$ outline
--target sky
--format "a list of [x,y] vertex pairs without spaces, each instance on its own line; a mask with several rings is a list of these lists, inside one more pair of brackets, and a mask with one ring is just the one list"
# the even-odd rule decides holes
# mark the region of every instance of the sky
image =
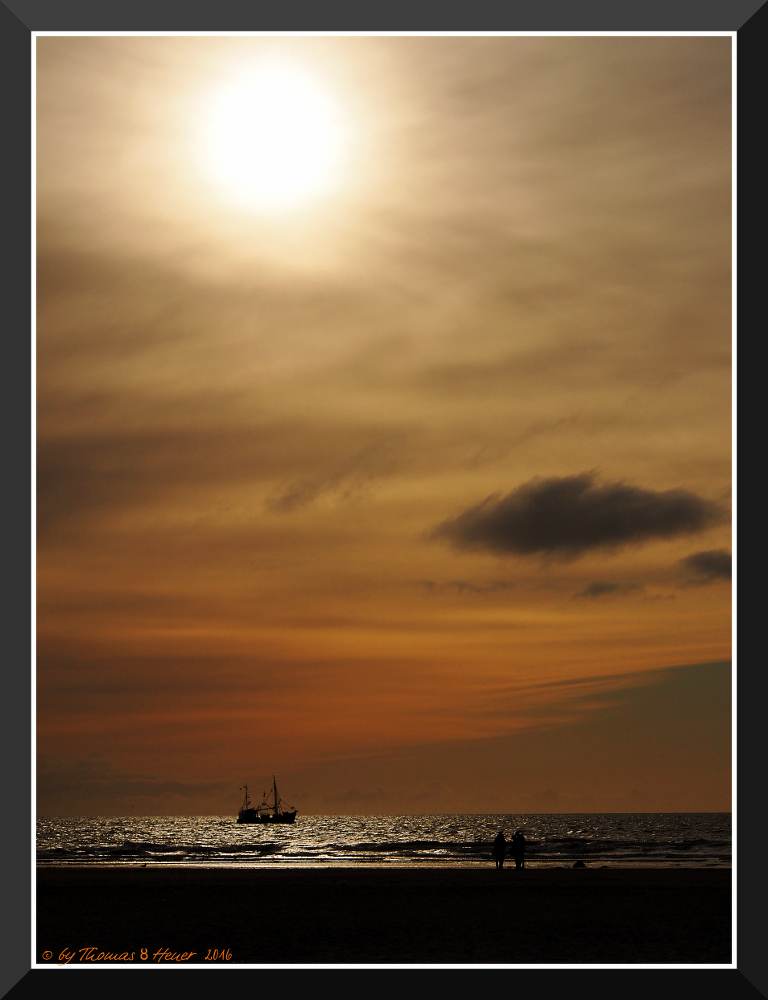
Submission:
[[242,792],[277,774],[281,795],[302,813],[729,811],[731,802],[731,37],[290,37],[39,36],[36,41],[37,759],[39,812],[44,815],[235,814]]

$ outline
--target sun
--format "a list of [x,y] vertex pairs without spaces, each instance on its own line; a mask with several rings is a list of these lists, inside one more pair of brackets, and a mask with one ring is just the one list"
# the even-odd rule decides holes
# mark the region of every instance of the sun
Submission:
[[210,99],[205,120],[203,150],[207,171],[226,200],[239,206],[266,211],[278,211],[298,207],[333,191],[340,184],[340,164],[346,133],[339,107],[315,80],[296,67],[280,63],[270,63],[250,72],[242,74],[219,87]]

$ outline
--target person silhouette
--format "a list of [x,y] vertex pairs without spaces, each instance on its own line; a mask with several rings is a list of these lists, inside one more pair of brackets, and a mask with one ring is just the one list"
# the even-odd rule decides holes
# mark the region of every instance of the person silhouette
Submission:
[[492,853],[495,859],[497,869],[503,868],[504,859],[506,852],[506,841],[503,830],[501,830],[494,840]]
[[512,855],[514,859],[516,868],[525,868],[525,838],[521,830],[517,830],[514,835],[511,842],[512,848]]

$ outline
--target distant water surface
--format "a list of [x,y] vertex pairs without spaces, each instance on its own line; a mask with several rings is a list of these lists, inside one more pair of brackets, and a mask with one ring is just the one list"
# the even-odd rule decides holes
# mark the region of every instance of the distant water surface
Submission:
[[294,825],[238,825],[232,816],[153,817],[93,817],[41,818],[37,824],[37,861],[44,865],[88,864],[101,865],[145,864],[219,867],[340,866],[366,864],[402,866],[471,866],[491,863],[491,843],[501,828],[509,840],[516,829],[522,829],[527,839],[526,863],[535,866],[570,866],[579,859],[591,866],[731,867],[731,813],[624,814],[436,815],[394,816],[298,816]]

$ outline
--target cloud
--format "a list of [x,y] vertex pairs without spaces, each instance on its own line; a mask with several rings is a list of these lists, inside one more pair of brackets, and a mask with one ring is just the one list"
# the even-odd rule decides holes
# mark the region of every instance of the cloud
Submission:
[[208,796],[229,791],[229,784],[225,781],[182,781],[160,777],[155,774],[124,771],[106,758],[96,755],[79,759],[62,756],[43,755],[38,766],[38,791],[41,801],[66,799],[66,793],[81,793],[86,790],[92,795],[110,793],[113,798],[139,797],[160,798],[175,795],[190,798],[200,795]]
[[681,560],[683,567],[692,573],[699,583],[708,583],[718,579],[725,579],[730,580],[732,576],[732,560],[731,553],[725,549],[708,550],[695,553]]
[[[281,421],[248,424],[242,421],[211,428],[195,426],[191,416],[187,428],[108,429],[39,439],[37,449],[37,523],[41,538],[47,538],[65,524],[94,525],[120,509],[134,509],[178,501],[183,491],[190,495],[201,488],[265,487],[278,476],[284,484],[299,468],[310,474],[303,480],[294,480],[265,505],[269,511],[286,512],[307,505],[325,493],[342,500],[364,490],[373,480],[394,474],[407,448],[407,435],[379,424],[349,428],[336,423]],[[202,516],[210,510],[197,499],[196,511]],[[211,405],[211,399],[199,398],[200,408]]]
[[347,458],[331,473],[326,476],[294,482],[285,487],[274,497],[267,502],[268,509],[279,512],[289,512],[297,508],[306,506],[325,494],[332,494],[344,500],[361,491],[376,478],[394,472],[398,465],[398,451],[407,439],[403,433],[386,435],[370,443]]
[[477,594],[494,593],[515,587],[515,582],[503,580],[495,580],[479,584],[469,581],[459,580],[440,583],[430,580],[421,580],[416,582],[430,592],[453,590],[460,594],[469,593]]
[[594,599],[601,597],[607,594],[624,593],[640,589],[640,585],[632,583],[624,584],[619,584],[606,581],[594,581],[583,590],[574,595],[576,597],[586,597]]
[[536,478],[505,496],[494,494],[450,520],[442,522],[431,533],[432,538],[449,540],[456,548],[485,550],[501,555],[509,553],[526,555],[541,553],[570,559],[590,550],[610,548],[701,531],[724,519],[724,511],[716,504],[686,490],[655,491],[621,483],[595,484],[596,474],[592,471],[566,477]]

